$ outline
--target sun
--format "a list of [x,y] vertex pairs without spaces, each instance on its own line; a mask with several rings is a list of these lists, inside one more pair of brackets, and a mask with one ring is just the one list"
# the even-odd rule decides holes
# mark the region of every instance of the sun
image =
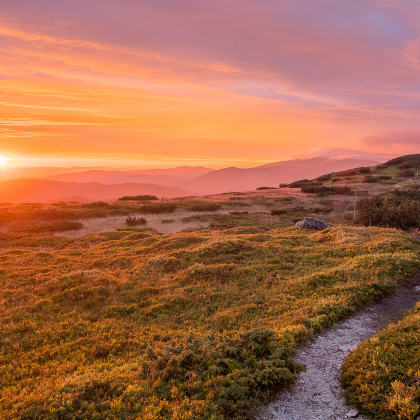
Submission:
[[9,158],[2,156],[0,156],[0,166],[6,165],[9,159]]

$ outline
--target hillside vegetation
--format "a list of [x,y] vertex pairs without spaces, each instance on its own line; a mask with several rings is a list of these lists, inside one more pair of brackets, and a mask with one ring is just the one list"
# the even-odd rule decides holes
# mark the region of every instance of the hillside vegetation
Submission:
[[419,244],[401,231],[376,228],[339,227],[313,233],[294,228],[262,230],[257,227],[236,228],[187,232],[166,236],[152,230],[129,228],[107,233],[93,234],[74,240],[56,237],[36,238],[6,236],[0,256],[0,419],[218,419],[244,418],[277,390],[290,384],[303,367],[291,360],[296,346],[323,327],[390,291],[398,281],[420,270]]
[[343,366],[342,380],[344,385],[347,389],[346,394],[349,402],[360,407],[364,411],[374,415],[376,419],[390,420],[394,419],[405,420],[413,420],[420,412],[420,303],[404,319],[395,325],[391,325],[380,333],[363,343],[349,355]]

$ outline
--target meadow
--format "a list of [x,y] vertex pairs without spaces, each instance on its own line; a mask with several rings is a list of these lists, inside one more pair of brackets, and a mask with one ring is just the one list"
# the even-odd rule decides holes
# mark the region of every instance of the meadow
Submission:
[[[383,227],[354,226],[354,188],[361,197],[356,223],[368,225],[374,220],[386,227],[388,212],[416,211],[417,207],[406,206],[405,195],[390,191],[389,178],[370,183],[365,176],[400,177],[404,161],[391,165],[342,174],[331,174],[280,189],[264,188],[252,192],[148,202],[127,199],[114,202],[0,205],[0,338],[0,419],[11,419],[139,419],[204,419],[219,420],[251,418],[262,404],[293,383],[305,367],[293,361],[295,348],[330,324],[393,291],[398,283],[420,271],[420,244],[415,233]],[[343,378],[349,400],[380,419],[411,419],[418,408],[418,372],[416,360],[419,324],[418,309],[400,323],[360,346],[345,362]],[[128,227],[73,237],[65,229],[80,229],[92,219],[117,216],[148,228]],[[318,233],[291,227],[307,215],[321,218],[334,226]],[[175,234],[165,235],[152,228],[155,220],[164,225],[180,227]],[[409,188],[415,178],[404,180],[400,186]],[[312,183],[306,193],[298,189]],[[372,200],[369,191],[380,195]]]
[[378,228],[338,227],[319,232],[308,232],[291,227],[268,230],[256,226],[225,229],[207,229],[164,236],[152,230],[128,228],[112,232],[93,234],[72,240],[58,237],[11,238],[4,242],[0,260],[1,298],[0,419],[215,419],[244,418],[277,391],[292,383],[303,367],[293,361],[294,348],[322,328],[391,291],[396,283],[420,270],[418,243],[403,232]]

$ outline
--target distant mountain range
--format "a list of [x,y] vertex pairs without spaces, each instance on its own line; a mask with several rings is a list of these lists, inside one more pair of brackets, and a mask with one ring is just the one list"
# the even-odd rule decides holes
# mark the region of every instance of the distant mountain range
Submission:
[[128,171],[106,170],[92,170],[75,173],[64,173],[46,176],[42,178],[45,179],[66,182],[77,182],[81,183],[96,182],[108,185],[126,183],[145,183],[169,186],[189,180],[212,172],[215,169],[200,167],[184,167],[186,166],[168,169],[159,169]]
[[[186,166],[167,169],[135,170],[126,171],[118,170],[71,168],[67,170],[63,168],[37,168],[31,173],[38,175],[38,179],[17,179],[0,182],[0,202],[18,202],[49,201],[77,197],[79,201],[115,199],[124,195],[152,194],[161,197],[171,198],[185,196],[214,194],[235,191],[244,191],[253,190],[261,186],[276,187],[281,183],[288,183],[305,178],[311,179],[327,173],[337,172],[362,166],[372,166],[387,160],[386,156],[375,155],[344,149],[316,149],[307,153],[307,157],[272,163],[256,167],[244,169],[233,167],[216,170],[211,168]],[[25,168],[26,178],[30,176],[29,168]]]
[[76,201],[95,201],[116,199],[125,195],[144,195],[148,194],[155,195],[159,197],[172,198],[192,195],[192,193],[177,187],[170,187],[152,184],[127,183],[111,185],[105,185],[98,183],[72,183],[48,180],[20,179],[5,181],[0,183],[0,202],[6,202],[15,203],[28,202],[65,201],[69,201],[71,197],[77,197]]

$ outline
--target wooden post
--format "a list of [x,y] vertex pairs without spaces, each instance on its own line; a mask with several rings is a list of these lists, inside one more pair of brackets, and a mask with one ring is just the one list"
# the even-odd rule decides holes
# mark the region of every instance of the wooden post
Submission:
[[356,217],[356,205],[357,195],[357,191],[355,188],[355,192],[354,207],[354,221]]

